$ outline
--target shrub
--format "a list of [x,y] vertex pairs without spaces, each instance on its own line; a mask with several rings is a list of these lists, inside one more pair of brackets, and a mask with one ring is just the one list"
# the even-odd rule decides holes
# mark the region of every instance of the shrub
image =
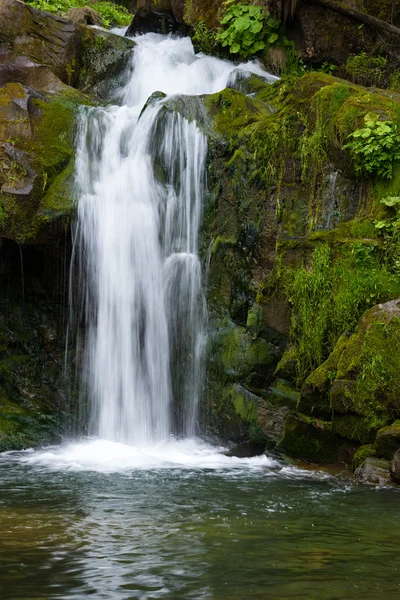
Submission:
[[343,148],[349,150],[354,159],[356,172],[362,174],[369,174],[384,178],[388,178],[392,177],[393,169],[393,163],[400,159],[400,137],[397,131],[397,126],[392,120],[380,121],[378,115],[374,113],[369,113],[364,117],[365,127],[357,130],[350,134],[351,141],[346,144]]
[[234,0],[227,0],[224,4],[226,11],[221,23],[224,29],[216,35],[217,41],[224,47],[228,47],[231,54],[239,54],[244,57],[248,57],[264,49],[269,45],[276,43],[279,37],[278,29],[279,25],[278,21],[269,15],[265,8],[244,3],[238,3]]

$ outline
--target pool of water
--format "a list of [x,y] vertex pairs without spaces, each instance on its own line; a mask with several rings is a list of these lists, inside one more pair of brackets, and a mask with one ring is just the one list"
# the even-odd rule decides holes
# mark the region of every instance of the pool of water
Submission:
[[74,599],[208,599],[223,600],[272,599],[398,599],[400,595],[400,492],[394,489],[357,486],[344,479],[284,466],[266,457],[238,460],[222,456],[219,449],[200,441],[172,442],[141,450],[118,444],[93,440],[44,450],[0,454],[0,598],[5,600]]

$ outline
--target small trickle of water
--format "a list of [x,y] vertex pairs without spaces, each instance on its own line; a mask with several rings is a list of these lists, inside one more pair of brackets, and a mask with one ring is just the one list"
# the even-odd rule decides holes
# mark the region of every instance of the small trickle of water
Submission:
[[[224,89],[235,67],[230,62],[195,54],[189,39],[173,39],[153,34],[138,38],[127,83],[118,95],[123,105],[106,108],[87,108],[82,111],[78,141],[76,177],[79,196],[77,238],[80,261],[80,285],[86,322],[85,360],[83,390],[90,403],[90,433],[111,440],[132,444],[152,443],[165,439],[172,433],[189,436],[195,435],[198,404],[202,386],[206,310],[202,280],[202,270],[198,255],[198,238],[205,184],[206,139],[195,124],[174,113],[165,116],[161,99],[153,102],[140,114],[149,96],[158,89],[167,94],[208,94]],[[254,63],[245,68],[262,73]]]

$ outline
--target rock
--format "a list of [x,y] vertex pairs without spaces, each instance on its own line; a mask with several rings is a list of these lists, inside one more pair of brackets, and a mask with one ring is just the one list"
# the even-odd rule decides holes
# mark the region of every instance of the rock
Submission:
[[308,461],[315,461],[319,463],[332,463],[338,460],[340,444],[338,439],[331,430],[330,424],[317,419],[311,419],[299,414],[290,414],[286,420],[285,425],[284,435],[281,441],[277,446],[277,450],[285,453],[292,457]]
[[275,405],[267,400],[266,398],[263,398],[258,407],[258,423],[267,439],[267,448],[271,449],[280,444],[284,436],[286,420],[290,412],[290,408],[284,405],[280,406]]
[[249,458],[263,454],[265,449],[265,443],[261,442],[257,443],[257,442],[246,441],[236,445],[229,450],[223,453],[230,457],[245,458]]
[[[72,158],[74,153],[75,113],[77,105],[76,91],[72,90],[72,95],[55,95],[50,99],[39,93],[18,83],[7,83],[4,87],[0,87],[0,185],[3,209],[0,221],[0,235],[20,242],[39,241],[48,235],[52,227],[69,219],[75,210],[72,191]],[[62,187],[57,186],[62,180]]]
[[17,55],[24,55],[36,63],[46,65],[65,83],[74,84],[77,78],[76,66],[79,62],[82,35],[79,26],[64,18],[53,14],[44,12],[25,4],[19,0],[2,0],[0,8],[0,40],[7,45],[10,51]]
[[330,396],[332,395],[331,384],[336,372],[338,361],[348,340],[348,335],[343,335],[336,345],[334,350],[326,361],[310,374],[303,385],[297,409],[303,413],[323,418],[329,418],[331,415]]
[[396,451],[400,449],[400,420],[395,422],[391,425],[380,429],[377,433],[375,443],[376,452],[377,456],[389,460],[391,460]]
[[15,57],[5,52],[0,54],[0,87],[4,87],[8,83],[19,83],[40,92],[54,92],[64,90],[68,88],[50,69],[44,65],[40,65],[33,62],[29,59],[22,56]]
[[74,23],[80,25],[91,25],[102,26],[102,19],[99,13],[93,9],[88,6],[77,8],[70,8],[67,13],[67,18]]
[[[78,24],[68,19],[36,9],[18,0],[3,0],[0,6],[0,40],[3,44],[3,48],[12,56],[23,56],[42,70],[41,78],[47,78],[46,86],[49,87],[51,78],[47,71],[42,71],[46,66],[63,83],[102,95],[116,76],[123,77],[123,70],[128,65],[134,46],[134,42],[108,32]],[[26,62],[23,77],[27,78],[28,66]],[[18,76],[17,70],[18,66],[14,62],[14,75]],[[57,80],[53,79],[54,88],[58,86]],[[114,86],[120,85],[121,81],[117,79]]]
[[371,458],[366,458],[362,465],[357,468],[354,474],[357,479],[364,483],[383,485],[387,485],[390,481],[389,462],[383,459]]
[[375,458],[376,454],[375,447],[371,444],[367,444],[369,445],[364,445],[359,448],[355,453],[353,457],[352,465],[354,470],[361,466],[367,458]]
[[121,88],[126,78],[126,70],[132,59],[135,42],[107,31],[82,26],[83,33],[79,66],[77,73],[76,87],[85,92],[89,92],[98,96],[103,99],[110,99],[115,91]]
[[243,327],[236,325],[231,320],[224,320],[220,323],[215,322],[211,344],[211,350],[210,359],[213,365],[213,369],[223,381],[240,382],[245,383],[248,387],[261,389],[267,387],[272,381],[275,368],[281,354],[279,348],[273,344],[260,337],[254,339]]
[[228,439],[241,444],[243,442],[254,444],[258,447],[262,446],[264,451],[267,441],[267,439],[260,427],[258,420],[258,408],[262,398],[250,392],[240,385],[235,384],[224,388],[220,397],[217,415],[214,418],[214,424],[220,435]]
[[[178,22],[171,8],[170,10],[157,7],[152,7],[147,4],[137,10],[133,18],[131,23],[126,32],[126,36],[132,37],[132,36],[151,32],[163,34],[176,34],[184,36],[187,35],[188,29],[182,22]],[[171,6],[168,1],[165,6]]]
[[392,460],[390,464],[390,476],[393,482],[400,484],[400,450],[397,450],[394,455]]
[[365,25],[360,32],[360,23],[353,19],[320,6],[306,3],[299,3],[293,20],[289,27],[288,36],[295,40],[296,47],[303,59],[309,61],[320,64],[324,62],[339,64],[344,64],[350,54],[356,54],[371,47],[376,36],[375,32]]

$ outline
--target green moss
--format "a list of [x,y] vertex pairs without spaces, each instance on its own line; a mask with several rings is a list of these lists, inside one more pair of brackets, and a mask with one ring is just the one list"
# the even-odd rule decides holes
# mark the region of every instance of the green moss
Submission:
[[332,430],[338,435],[344,438],[365,444],[369,444],[374,441],[377,430],[381,427],[384,422],[371,419],[369,416],[365,417],[355,414],[348,414],[344,415],[334,415],[332,422]]
[[286,419],[284,436],[277,449],[286,453],[292,457],[324,463],[332,463],[336,461],[338,457],[339,444],[338,440],[332,431],[329,424],[315,419],[310,419],[302,415],[296,415],[292,414]]
[[397,420],[389,426],[383,428],[378,431],[376,437],[375,443],[376,455],[381,458],[384,458],[388,460],[392,459],[395,452],[400,449],[400,420]]
[[362,465],[366,458],[373,458],[377,455],[374,446],[371,444],[361,446],[354,455],[352,464],[353,470],[355,470]]

